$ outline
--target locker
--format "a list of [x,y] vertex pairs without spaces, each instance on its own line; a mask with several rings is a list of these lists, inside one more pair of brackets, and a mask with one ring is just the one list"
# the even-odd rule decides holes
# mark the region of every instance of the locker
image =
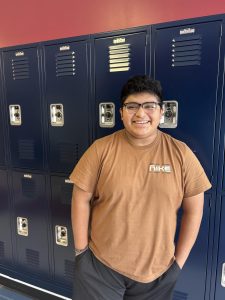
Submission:
[[[225,121],[224,117],[225,113],[225,109],[224,102],[225,101],[224,94],[225,89],[224,82],[224,68],[223,70],[223,75],[222,79],[223,83],[223,89],[221,94],[222,100],[222,119],[220,129],[220,137],[218,167],[218,171],[217,175],[218,179],[217,188],[217,193],[216,206],[214,220],[214,228],[215,226],[214,235],[213,251],[212,260],[212,269],[211,284],[210,295],[209,299],[219,300],[225,298],[225,236],[224,232],[225,224],[225,198],[224,194],[225,186],[225,179],[224,150],[224,143]],[[225,51],[224,34],[222,37],[222,43],[221,56],[224,57]],[[223,22],[223,33],[224,31],[225,19],[224,17]]]
[[[6,155],[5,146],[5,134],[6,136],[5,129],[5,125],[4,112],[3,99],[2,82],[2,71],[1,73],[2,67],[2,61],[0,58],[0,80],[1,84],[0,85],[0,142],[1,140],[0,147],[0,165],[2,166],[6,164],[5,153]],[[1,55],[0,57],[1,59]]]
[[7,267],[12,267],[13,263],[12,248],[13,248],[12,239],[12,228],[11,219],[12,221],[11,202],[9,193],[8,182],[8,176],[7,171],[4,170],[0,170],[0,212],[1,216],[0,237],[0,266]]
[[148,60],[149,50],[149,41],[147,31],[148,30],[144,29],[142,31],[133,33],[115,33],[110,35],[95,36],[93,41],[94,67],[95,75],[94,73],[95,105],[95,118],[93,126],[95,133],[95,138],[97,138],[110,134],[116,130],[120,129],[122,126],[119,113],[120,103],[120,94],[123,84],[131,77],[138,74],[148,74],[149,70],[149,64]]
[[44,165],[43,158],[43,143],[42,120],[41,92],[40,89],[40,64],[39,60],[40,54],[38,48],[30,46],[29,48],[16,49],[3,51],[3,65],[4,87],[4,91],[7,108],[7,115],[10,141],[9,143],[11,160],[10,164],[12,167],[42,170]]
[[13,232],[16,242],[16,259],[17,271],[26,274],[30,274],[31,278],[41,276],[42,280],[48,277],[50,273],[49,250],[48,244],[49,242],[49,217],[48,219],[49,202],[46,193],[46,179],[44,175],[40,174],[17,172],[12,172],[13,206],[14,229]]
[[[197,240],[182,270],[179,277],[174,291],[173,300],[195,300],[204,299],[205,293],[206,273],[208,252],[210,221],[210,204],[212,200],[212,196],[209,194],[205,194],[205,203],[204,207],[203,218]],[[179,213],[178,222],[178,227],[180,226],[181,216]]]
[[175,100],[179,102],[178,119],[178,125],[176,129],[165,129],[165,131],[177,138],[186,142],[195,153],[201,162],[209,178],[212,178],[213,166],[213,155],[214,151],[217,99],[217,86],[220,44],[221,36],[221,21],[214,21],[216,22],[197,23],[182,25],[159,27],[153,27],[153,50],[154,77],[161,81],[164,92],[164,99],[169,100]]
[[215,286],[215,299],[213,296],[213,299],[217,300],[224,299],[225,297],[225,236],[224,232],[225,226],[225,217],[224,219],[225,213],[225,198],[223,195],[222,200],[221,207],[220,212],[221,210],[221,216],[220,231],[218,253],[216,261],[217,265],[216,279]]
[[88,47],[86,39],[81,41],[65,42],[60,41],[46,45],[44,45],[45,67],[45,100],[47,107],[48,114],[49,152],[48,158],[49,166],[51,172],[62,172],[66,173],[71,172],[74,166],[88,146],[90,138],[89,133],[90,124],[89,97],[88,59]]
[[[187,143],[197,156],[202,164],[210,180],[212,181],[214,191],[216,188],[216,182],[218,149],[213,145],[217,145],[219,133],[214,130],[219,126],[220,102],[218,83],[218,79],[220,72],[219,64],[220,60],[221,26],[221,21],[207,22],[198,22],[188,23],[188,21],[183,24],[178,22],[173,26],[169,24],[158,26],[153,26],[152,40],[153,48],[153,53],[154,77],[161,81],[164,92],[164,100],[178,100],[178,124],[176,128],[161,129],[162,130]],[[196,243],[176,285],[173,299],[206,299],[208,293],[210,288],[206,287],[206,282],[210,282],[210,269],[208,257],[212,250],[208,245],[212,245],[213,232],[213,215],[215,207],[216,199],[215,195],[209,191],[205,196],[205,203],[203,219],[200,232]],[[195,278],[195,280],[190,280],[190,278]]]
[[51,205],[52,231],[54,243],[53,249],[54,255],[54,280],[59,284],[66,286],[68,290],[69,296],[71,296],[72,287],[74,275],[73,268],[74,270],[74,249],[72,229],[71,222],[71,204],[73,184],[69,180],[67,177],[51,176],[51,192],[52,190]]

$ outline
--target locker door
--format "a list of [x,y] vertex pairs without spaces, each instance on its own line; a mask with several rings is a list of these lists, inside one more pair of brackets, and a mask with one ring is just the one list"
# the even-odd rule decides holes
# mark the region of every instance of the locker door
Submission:
[[89,95],[89,87],[87,57],[87,41],[76,41],[78,42],[58,43],[44,46],[45,56],[45,71],[46,75],[45,86],[45,98],[47,103],[49,136],[49,162],[50,170],[54,172],[62,172],[66,173],[71,172],[74,166],[89,144],[89,120],[90,116],[88,99]]
[[219,248],[217,263],[217,272],[216,285],[215,298],[212,298],[216,300],[225,299],[225,231],[225,204],[225,198],[223,195],[221,205],[221,215],[220,232],[219,245],[218,250]]
[[[0,165],[5,165],[5,129],[4,114],[3,99],[2,82],[2,72],[0,72],[0,83],[1,81],[0,88],[0,142],[1,140],[0,147]],[[2,60],[0,60],[0,67],[2,71]],[[0,57],[1,59],[1,55]]]
[[12,174],[14,215],[14,220],[15,226],[14,231],[16,238],[16,250],[18,271],[24,273],[30,273],[31,277],[36,277],[41,276],[39,279],[49,276],[49,262],[48,233],[49,229],[48,224],[48,214],[49,206],[46,194],[46,180],[44,175],[29,173],[13,172]]
[[3,120],[3,106],[1,102],[0,103],[0,142],[1,140],[0,147],[0,165],[3,166],[5,165],[5,136]]
[[74,275],[73,271],[74,265],[74,249],[72,229],[71,222],[71,204],[73,184],[65,177],[52,176],[51,181],[52,197],[51,202],[52,224],[52,232],[54,236],[54,280],[60,284],[65,285],[69,288],[71,293]]
[[[173,300],[203,300],[205,293],[206,274],[207,262],[208,248],[209,238],[209,234],[210,204],[212,200],[212,196],[209,194],[205,194],[205,201],[203,217],[197,241],[192,249],[191,253],[180,274],[178,281],[174,290]],[[178,222],[178,227],[180,227],[180,223],[181,219],[179,215]]]
[[[129,78],[135,75],[143,75],[148,73],[147,58],[147,31],[130,34],[125,34],[97,37],[94,39],[95,87],[95,122],[94,126],[95,130],[95,137],[98,138],[112,133],[112,132],[121,128],[122,124],[119,113],[120,103],[120,96],[121,88]],[[101,107],[101,103],[109,103],[109,106]],[[106,113],[106,118],[101,116]],[[107,122],[107,113],[109,117]],[[113,106],[115,106],[115,112]]]
[[9,267],[12,265],[12,252],[13,244],[12,246],[11,225],[11,205],[10,201],[8,185],[7,172],[3,170],[0,170],[0,210],[1,216],[0,237],[0,266]]
[[10,144],[11,164],[14,167],[33,169],[43,169],[43,148],[42,125],[40,93],[39,54],[38,50],[35,46],[30,48],[4,51],[3,54],[5,95],[6,99],[8,114]]
[[218,69],[220,40],[221,36],[221,22],[217,21],[207,23],[191,24],[183,26],[178,26],[163,28],[153,28],[154,57],[154,74],[155,78],[161,81],[164,92],[164,98],[167,100],[177,100],[179,104],[178,113],[178,125],[176,129],[169,129],[165,131],[177,138],[186,142],[199,158],[208,176],[212,176],[213,163],[214,141],[216,117]]

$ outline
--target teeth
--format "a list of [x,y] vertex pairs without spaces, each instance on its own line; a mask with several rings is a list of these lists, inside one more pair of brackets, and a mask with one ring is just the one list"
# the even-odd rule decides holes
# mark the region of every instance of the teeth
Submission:
[[134,121],[135,123],[140,124],[145,124],[149,122],[150,121]]

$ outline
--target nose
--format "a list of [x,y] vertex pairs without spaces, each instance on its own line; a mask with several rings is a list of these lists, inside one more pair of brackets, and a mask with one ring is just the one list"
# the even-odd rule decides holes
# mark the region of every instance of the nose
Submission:
[[141,116],[145,115],[145,112],[142,106],[141,105],[136,113],[136,116]]

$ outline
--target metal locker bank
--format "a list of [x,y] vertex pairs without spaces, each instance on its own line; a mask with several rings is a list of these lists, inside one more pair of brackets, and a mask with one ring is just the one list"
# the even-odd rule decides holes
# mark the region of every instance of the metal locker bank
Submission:
[[[16,288],[23,286],[23,290],[34,294],[34,299],[71,299],[74,274],[74,244],[70,216],[73,184],[69,179],[69,175],[79,159],[91,143],[96,139],[112,133],[122,127],[119,111],[120,107],[120,91],[123,84],[129,78],[138,74],[147,74],[161,81],[165,101],[164,106],[165,112],[160,125],[161,130],[186,143],[193,151],[200,161],[212,183],[212,189],[205,194],[204,214],[198,238],[188,260],[183,269],[175,288],[173,300],[225,300],[225,248],[224,229],[225,225],[224,160],[225,107],[224,64],[225,49],[224,34],[225,14],[209,17],[190,19],[104,33],[46,41],[39,43],[1,49],[0,67],[1,69],[0,130],[0,210],[2,227],[0,231],[0,279],[9,276],[7,283],[18,281]],[[180,211],[177,220],[179,231]]]

